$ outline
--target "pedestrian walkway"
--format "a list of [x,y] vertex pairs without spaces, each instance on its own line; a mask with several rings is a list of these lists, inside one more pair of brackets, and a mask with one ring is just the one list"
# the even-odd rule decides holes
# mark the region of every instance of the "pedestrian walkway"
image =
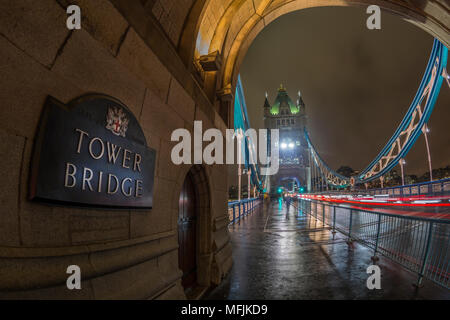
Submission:
[[381,290],[369,290],[365,284],[370,275],[366,273],[367,267],[373,264],[371,260],[371,251],[358,243],[348,244],[345,236],[339,233],[333,234],[330,229],[317,220],[299,212],[294,201],[287,213],[285,203],[278,201],[272,201],[261,206],[252,214],[229,228],[233,246],[233,268],[222,284],[207,294],[205,299],[450,299],[450,291],[429,281],[424,281],[424,288],[416,289],[413,285],[417,280],[416,276],[395,263],[381,257],[378,263],[381,270]]

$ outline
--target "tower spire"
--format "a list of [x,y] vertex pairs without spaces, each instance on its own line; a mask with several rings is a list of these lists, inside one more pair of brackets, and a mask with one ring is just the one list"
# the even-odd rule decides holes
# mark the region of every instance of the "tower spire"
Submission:
[[265,94],[264,108],[270,109],[270,104],[268,100],[268,94],[266,91]]

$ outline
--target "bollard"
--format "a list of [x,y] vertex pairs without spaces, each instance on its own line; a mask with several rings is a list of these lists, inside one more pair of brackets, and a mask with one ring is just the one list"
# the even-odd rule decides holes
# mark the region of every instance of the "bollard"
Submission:
[[377,233],[375,246],[374,251],[373,257],[372,255],[371,259],[374,263],[380,259],[377,256],[377,252],[379,240],[380,231],[381,223],[381,214],[379,214],[378,216]]
[[350,209],[350,216],[349,227],[349,231],[347,243],[352,243],[351,234],[352,226],[353,210],[354,209]]
[[421,288],[422,286],[422,282],[424,275],[425,270],[429,254],[431,245],[432,233],[433,222],[430,222],[429,224],[427,241],[426,248],[425,252],[421,269],[419,275],[417,283],[417,284],[414,285],[418,288]]
[[336,208],[337,207],[333,206],[333,232],[332,230],[333,236],[336,234],[336,227],[335,229],[336,222]]
[[323,211],[322,209],[323,221],[323,225],[325,228],[325,204],[322,204],[322,207]]
[[241,218],[241,204],[239,201],[239,221]]

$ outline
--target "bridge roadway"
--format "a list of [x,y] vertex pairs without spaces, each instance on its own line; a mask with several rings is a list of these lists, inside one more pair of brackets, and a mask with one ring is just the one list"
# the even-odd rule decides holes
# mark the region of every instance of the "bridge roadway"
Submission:
[[356,242],[350,245],[346,243],[347,237],[339,232],[334,235],[328,227],[324,227],[321,222],[307,215],[299,214],[297,209],[292,204],[287,214],[285,204],[280,201],[267,202],[250,215],[230,227],[230,231],[233,247],[233,268],[222,284],[207,293],[203,299],[373,299],[450,299],[450,291],[424,279],[424,287],[417,289],[412,284],[417,281],[417,276],[391,261],[381,256],[377,263],[381,270],[381,290],[369,290],[366,285],[366,281],[369,276],[366,272],[367,267],[372,264],[371,257],[372,251]]

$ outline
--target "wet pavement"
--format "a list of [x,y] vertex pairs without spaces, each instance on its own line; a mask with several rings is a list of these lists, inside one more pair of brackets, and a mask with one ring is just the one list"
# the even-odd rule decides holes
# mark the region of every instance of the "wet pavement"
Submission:
[[333,234],[329,228],[308,215],[303,215],[291,204],[288,214],[284,203],[274,201],[259,207],[253,213],[229,228],[233,246],[233,267],[230,273],[219,286],[208,292],[204,299],[450,299],[450,291],[427,280],[423,282],[424,286],[418,290],[413,284],[417,282],[417,276],[382,256],[377,263],[381,270],[381,290],[369,290],[365,284],[370,275],[366,273],[368,266],[372,265],[371,250],[355,242],[349,245],[346,236],[339,233]]

